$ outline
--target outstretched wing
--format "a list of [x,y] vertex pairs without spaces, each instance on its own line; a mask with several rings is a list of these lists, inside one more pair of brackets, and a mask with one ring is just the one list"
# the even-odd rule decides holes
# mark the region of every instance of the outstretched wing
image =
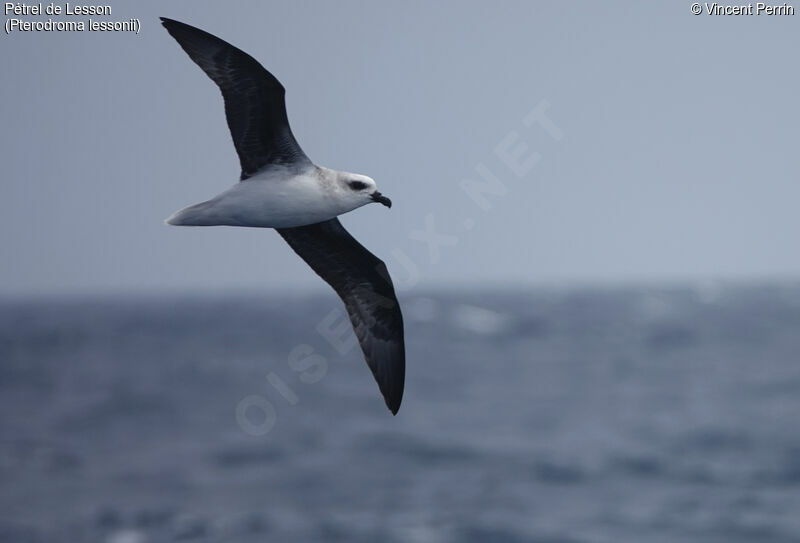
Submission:
[[401,311],[385,264],[366,249],[347,232],[338,220],[335,218],[324,222],[299,227],[277,230],[280,234],[300,257],[323,279],[332,286],[343,301],[367,362],[377,382],[386,404],[392,413],[396,414],[400,406],[404,389],[405,357],[403,323]]
[[183,23],[162,17],[162,24],[196,64],[218,85],[223,95],[227,121],[241,165],[241,180],[245,180],[266,165],[274,163],[289,164],[310,162],[296,141],[289,126],[285,105],[285,89],[276,78],[249,55],[224,41],[204,31]]

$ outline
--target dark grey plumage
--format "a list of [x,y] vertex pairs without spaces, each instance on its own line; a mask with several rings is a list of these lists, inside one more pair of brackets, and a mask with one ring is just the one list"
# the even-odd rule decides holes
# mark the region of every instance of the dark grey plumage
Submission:
[[291,132],[285,106],[285,89],[277,79],[249,55],[213,35],[184,23],[161,17],[162,24],[190,57],[219,87],[223,96],[227,121],[241,165],[241,180],[245,180],[268,164],[310,163]]
[[324,280],[331,285],[344,302],[364,355],[384,397],[387,406],[395,415],[400,407],[404,388],[405,364],[404,333],[402,315],[386,265],[371,253],[349,234],[336,218],[328,221],[301,227],[278,229],[279,233],[303,260]]

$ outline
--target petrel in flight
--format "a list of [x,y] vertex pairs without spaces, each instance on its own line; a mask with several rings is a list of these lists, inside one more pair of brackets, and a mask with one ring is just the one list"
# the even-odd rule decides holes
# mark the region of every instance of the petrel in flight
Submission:
[[178,211],[167,220],[167,224],[183,226],[212,226],[217,225],[274,228],[303,260],[336,291],[344,303],[364,355],[390,411],[395,415],[400,407],[404,388],[405,356],[402,314],[385,264],[356,241],[339,222],[337,216],[373,202],[391,207],[391,200],[377,191],[375,182],[368,176],[332,170],[315,165],[305,154],[296,141],[289,126],[284,99],[285,89],[277,79],[248,54],[209,33],[175,20],[161,18],[162,24],[190,57],[219,87],[222,93],[227,121],[241,165],[240,182],[212,199]]

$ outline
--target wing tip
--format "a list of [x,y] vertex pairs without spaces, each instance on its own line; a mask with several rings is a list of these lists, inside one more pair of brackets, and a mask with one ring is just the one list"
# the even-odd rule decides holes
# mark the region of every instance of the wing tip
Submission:
[[179,21],[175,20],[165,17],[159,17],[162,25],[167,31],[171,36],[180,42],[178,33],[185,30],[193,28],[188,25]]
[[159,17],[162,25],[174,38],[180,42],[180,37],[198,35],[207,35],[214,39],[219,40],[216,36],[214,36],[203,30],[183,22],[165,17]]
[[385,403],[388,409],[389,409],[393,416],[396,416],[400,408],[402,401],[404,388],[401,383],[399,390],[391,390],[385,391],[381,390],[384,398]]

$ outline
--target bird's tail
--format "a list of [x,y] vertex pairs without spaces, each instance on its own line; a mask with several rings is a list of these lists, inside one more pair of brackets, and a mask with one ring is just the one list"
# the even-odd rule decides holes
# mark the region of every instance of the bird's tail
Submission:
[[220,224],[212,211],[211,201],[207,201],[187,207],[176,212],[165,220],[165,224],[177,226],[211,226]]

